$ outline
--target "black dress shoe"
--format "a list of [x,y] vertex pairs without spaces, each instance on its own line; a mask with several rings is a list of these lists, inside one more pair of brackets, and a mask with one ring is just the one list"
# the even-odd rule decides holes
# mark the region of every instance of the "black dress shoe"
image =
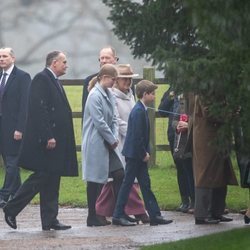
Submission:
[[189,203],[182,203],[177,209],[176,207],[176,211],[179,212],[187,213],[189,208]]
[[167,220],[165,219],[161,216],[156,216],[155,218],[151,219],[150,220],[150,226],[163,225],[169,224],[173,222],[173,220]]
[[100,216],[88,216],[87,219],[87,225],[88,227],[97,226],[105,226],[109,224],[105,221],[98,218]]
[[58,222],[54,224],[49,226],[44,226],[41,228],[45,231],[49,231],[50,229],[57,230],[67,230],[71,228],[71,226],[69,225],[65,225],[59,222]]
[[249,224],[250,222],[250,218],[246,215],[244,215],[244,220],[245,224]]
[[137,218],[133,218],[127,215],[124,215],[123,218],[124,218],[130,222],[137,223],[138,225],[139,221]]
[[232,220],[234,219],[223,216],[220,216],[222,217],[212,217],[216,220],[219,220],[221,222],[229,222],[234,221]]
[[114,225],[127,226],[135,226],[136,224],[131,222],[124,218],[114,218],[113,216],[112,220],[112,224]]
[[97,215],[96,214],[97,219],[105,225],[111,225],[111,222],[108,220],[107,220],[105,216]]
[[13,216],[9,215],[6,213],[5,214],[5,220],[8,225],[12,228],[15,229],[17,229],[16,220],[17,219]]
[[151,221],[150,220],[147,214],[146,213],[144,214],[135,215],[135,218],[140,221],[144,224],[147,224]]
[[211,225],[212,224],[217,224],[221,221],[219,220],[218,220],[211,218],[199,219],[195,218],[195,224],[197,225],[206,224],[210,225],[209,224]]
[[176,212],[178,212],[187,213],[189,208],[189,203],[182,203],[177,209],[176,207]]
[[0,199],[0,208],[3,208],[6,204],[8,202],[4,201],[6,200]]

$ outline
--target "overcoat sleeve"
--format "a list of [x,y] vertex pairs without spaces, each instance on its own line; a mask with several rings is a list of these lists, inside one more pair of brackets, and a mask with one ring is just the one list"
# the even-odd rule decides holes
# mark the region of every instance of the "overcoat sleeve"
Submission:
[[[101,98],[97,95],[90,95],[89,98],[89,111],[91,115],[92,119],[93,122],[95,127],[102,136],[106,142],[107,142],[111,145],[117,142],[117,138],[113,132],[110,127],[107,123],[104,118],[102,103],[102,102]],[[112,123],[112,127],[116,121],[116,118],[114,117]]]
[[31,109],[30,115],[32,115],[33,119],[36,124],[37,131],[40,135],[42,140],[45,142],[54,137],[52,131],[49,115],[50,102],[49,94],[50,96],[50,90],[48,84],[47,85],[48,79],[47,80],[45,76],[38,75],[33,79],[31,87],[30,101],[30,105],[29,106]]
[[16,131],[22,132],[23,133],[24,131],[26,118],[27,110],[29,88],[31,83],[31,78],[29,74],[27,73],[25,73],[20,80],[20,85],[21,85],[19,89],[20,101],[19,109],[17,118]]

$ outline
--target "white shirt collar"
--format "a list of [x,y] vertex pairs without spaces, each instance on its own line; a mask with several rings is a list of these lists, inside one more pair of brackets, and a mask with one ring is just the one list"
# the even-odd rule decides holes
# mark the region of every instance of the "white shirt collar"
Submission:
[[53,75],[55,79],[59,79],[58,78],[52,70],[48,67],[47,68]]
[[147,111],[147,107],[142,100],[141,102],[143,105],[146,111]]
[[7,71],[3,71],[3,73],[7,73],[7,75],[8,77],[11,73],[14,67],[14,65],[13,63]]

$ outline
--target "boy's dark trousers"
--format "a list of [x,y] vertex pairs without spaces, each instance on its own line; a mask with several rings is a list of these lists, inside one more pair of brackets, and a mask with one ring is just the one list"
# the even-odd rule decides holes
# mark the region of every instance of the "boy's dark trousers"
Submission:
[[149,178],[147,163],[137,159],[126,158],[126,162],[125,175],[122,185],[119,192],[115,209],[113,216],[115,218],[122,218],[125,214],[124,209],[126,205],[130,191],[136,177],[139,183],[145,205],[147,211],[151,220],[157,216],[161,215],[159,207],[156,199],[151,189],[150,176]]

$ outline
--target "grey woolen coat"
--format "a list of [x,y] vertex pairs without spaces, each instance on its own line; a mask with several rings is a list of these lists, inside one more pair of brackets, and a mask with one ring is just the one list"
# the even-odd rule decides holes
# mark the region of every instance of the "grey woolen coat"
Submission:
[[115,100],[110,90],[104,90],[98,82],[90,92],[86,103],[83,120],[82,153],[82,157],[83,179],[88,182],[105,183],[107,182],[110,169],[119,169],[123,167],[122,165],[121,156],[117,148],[113,150],[108,146],[114,144],[118,139],[118,128],[117,119],[115,113]]

